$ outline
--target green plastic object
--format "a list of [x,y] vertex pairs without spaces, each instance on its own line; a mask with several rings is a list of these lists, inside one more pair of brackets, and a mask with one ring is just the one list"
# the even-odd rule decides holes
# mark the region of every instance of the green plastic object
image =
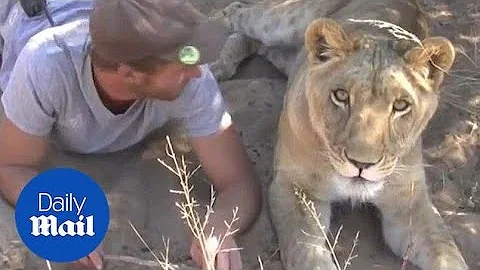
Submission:
[[179,54],[179,58],[182,63],[188,65],[193,65],[197,64],[200,60],[200,52],[196,47],[192,46],[185,46],[180,50]]

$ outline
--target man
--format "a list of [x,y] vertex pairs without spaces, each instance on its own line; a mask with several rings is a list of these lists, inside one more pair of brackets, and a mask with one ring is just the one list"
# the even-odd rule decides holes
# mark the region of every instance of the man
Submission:
[[[261,202],[259,185],[255,180],[253,169],[232,125],[217,84],[207,65],[183,63],[178,51],[187,48],[199,51],[203,63],[212,61],[222,42],[216,28],[187,3],[181,0],[97,0],[94,5],[91,0],[51,0],[42,15],[27,18],[19,3],[13,5],[0,31],[4,40],[3,63],[0,72],[0,86],[4,92],[1,98],[5,113],[0,125],[0,192],[8,204],[14,206],[22,189],[29,180],[37,174],[46,154],[47,140],[52,138],[68,151],[86,154],[115,152],[135,144],[170,119],[179,119],[184,125],[199,160],[218,192],[214,213],[209,226],[224,228],[224,220],[230,220],[233,208],[239,207],[237,227],[242,231],[249,227],[258,215]],[[241,261],[238,251],[217,255],[217,269],[241,269]],[[91,269],[100,269],[102,264],[99,250],[75,263]],[[198,245],[194,242],[190,250],[195,263],[202,264]],[[228,238],[223,248],[236,248],[234,238]]]

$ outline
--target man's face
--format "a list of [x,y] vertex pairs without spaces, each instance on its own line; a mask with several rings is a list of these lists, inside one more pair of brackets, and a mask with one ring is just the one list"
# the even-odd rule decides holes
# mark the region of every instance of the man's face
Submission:
[[158,66],[154,71],[147,73],[142,72],[137,74],[138,78],[135,83],[131,88],[131,93],[137,97],[135,98],[145,98],[165,100],[171,101],[174,100],[180,96],[185,86],[190,80],[201,76],[201,72],[199,66],[189,66],[176,62],[169,62]]

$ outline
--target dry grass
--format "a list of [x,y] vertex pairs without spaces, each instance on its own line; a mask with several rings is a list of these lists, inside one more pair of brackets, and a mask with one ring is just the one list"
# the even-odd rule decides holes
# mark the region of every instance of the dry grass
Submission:
[[[162,239],[164,244],[165,249],[165,253],[161,253],[162,260],[159,259],[157,255],[156,255],[145,241],[133,224],[129,220],[129,224],[139,238],[156,260],[157,263],[165,270],[170,270],[174,269],[170,263],[169,264],[169,259],[168,255],[169,251],[169,238],[165,243],[165,239],[162,235]],[[140,264],[142,263],[137,260],[135,263]],[[118,257],[115,259],[123,259]],[[112,259],[112,257],[109,258]],[[125,259],[127,258],[122,258]]]
[[358,244],[359,231],[357,231],[356,235],[353,241],[353,244],[350,250],[349,254],[347,258],[344,262],[342,267],[335,252],[335,248],[338,243],[339,237],[343,227],[340,227],[335,236],[332,244],[332,240],[329,239],[327,232],[330,228],[327,228],[320,222],[319,217],[322,213],[317,213],[314,202],[308,198],[306,194],[302,190],[295,188],[294,192],[297,197],[302,205],[304,205],[311,216],[314,220],[316,224],[320,229],[322,233],[322,236],[311,235],[304,231],[302,232],[308,236],[316,238],[324,238],[327,245],[328,250],[331,254],[335,265],[338,270],[345,270],[351,265],[351,261],[357,257],[357,255],[353,255],[354,251]]
[[[480,30],[480,4],[460,1],[452,5],[456,12],[456,16],[452,17],[451,23],[456,26],[459,32],[452,33],[457,51],[457,55],[455,64],[442,88],[442,97],[441,101],[448,105],[448,110],[452,109],[462,115],[465,128],[458,130],[451,134],[447,134],[445,139],[438,147],[435,158],[440,159],[447,164],[448,172],[453,172],[467,165],[472,165],[472,161],[478,150],[480,135],[479,125],[480,115]],[[479,182],[470,176],[463,179],[463,174],[460,172],[455,176],[457,185],[463,193],[461,198],[459,198],[463,207],[476,211],[480,208],[480,195],[478,191]]]
[[238,208],[232,209],[232,218],[229,222],[225,221],[226,230],[224,234],[216,235],[215,228],[212,227],[210,231],[207,231],[210,215],[214,212],[213,208],[215,200],[215,192],[213,186],[211,186],[211,191],[210,204],[206,206],[206,212],[203,219],[197,210],[200,205],[192,195],[193,186],[190,182],[191,177],[201,168],[198,166],[193,170],[189,172],[183,155],[178,160],[168,135],[167,137],[166,154],[170,158],[174,165],[170,166],[165,161],[158,159],[159,162],[177,176],[180,182],[182,190],[171,190],[171,193],[183,195],[184,202],[177,202],[176,205],[180,210],[182,217],[186,222],[191,232],[198,243],[202,252],[203,260],[206,265],[206,269],[211,270],[215,270],[215,259],[218,253],[224,251],[221,249],[226,238],[235,234],[237,229],[233,230],[233,224],[239,219],[237,218]]

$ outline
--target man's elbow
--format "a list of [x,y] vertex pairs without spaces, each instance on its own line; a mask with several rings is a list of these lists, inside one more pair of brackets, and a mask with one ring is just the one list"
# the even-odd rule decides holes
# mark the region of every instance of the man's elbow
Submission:
[[22,190],[29,181],[39,173],[39,169],[35,166],[25,165],[17,165],[7,164],[0,166],[0,196],[5,200],[12,206],[16,206],[16,202]]
[[260,214],[262,207],[263,197],[262,186],[260,181],[258,177],[252,176],[251,175],[246,182],[249,186],[245,189],[248,190],[248,194],[246,199],[249,200],[251,206],[252,216],[252,222],[257,219]]
[[257,177],[253,177],[251,181],[252,181],[252,190],[256,208],[259,210],[257,210],[258,212],[261,208],[262,200],[263,199],[262,186],[260,181]]

